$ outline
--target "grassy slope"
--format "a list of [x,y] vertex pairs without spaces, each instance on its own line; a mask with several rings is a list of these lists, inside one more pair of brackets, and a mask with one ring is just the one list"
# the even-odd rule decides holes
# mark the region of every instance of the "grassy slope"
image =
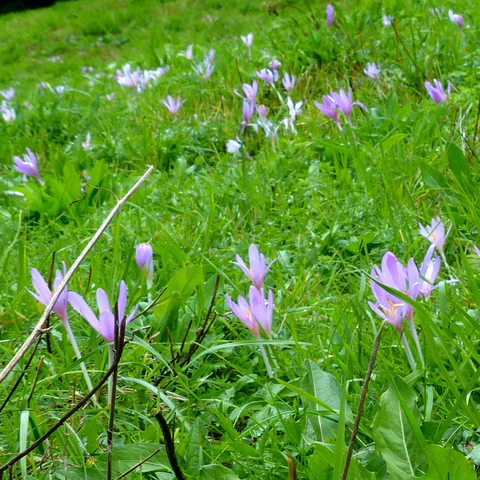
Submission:
[[[1,189],[20,188],[19,175],[11,169],[11,158],[29,146],[36,152],[48,187],[39,190],[29,181],[28,203],[2,194],[0,241],[7,247],[0,258],[3,338],[23,339],[39,309],[25,291],[31,266],[47,272],[52,250],[70,264],[118,196],[151,162],[159,168],[144,189],[137,194],[96,247],[70,288],[81,291],[101,286],[113,293],[124,277],[135,300],[146,298],[133,257],[135,243],[151,240],[156,253],[158,289],[184,266],[202,265],[205,284],[180,309],[180,326],[203,315],[216,273],[222,274],[221,294],[215,309],[224,314],[223,293],[245,294],[247,284],[231,262],[236,252],[245,257],[249,243],[256,242],[269,259],[279,258],[267,280],[276,295],[275,327],[281,340],[297,340],[305,344],[277,348],[278,376],[291,383],[304,375],[303,360],[312,359],[344,383],[364,376],[376,320],[368,310],[369,289],[366,273],[390,249],[405,263],[411,255],[420,263],[427,244],[418,234],[417,225],[438,214],[454,223],[446,254],[455,276],[464,279],[463,258],[480,224],[476,205],[478,169],[475,161],[470,163],[473,181],[463,184],[448,165],[445,146],[452,140],[463,148],[460,131],[471,141],[475,122],[475,42],[477,27],[464,8],[470,25],[463,36],[454,25],[431,16],[428,10],[393,2],[386,6],[398,19],[407,55],[391,30],[382,28],[374,2],[365,2],[356,10],[337,8],[339,22],[332,32],[323,26],[323,6],[313,11],[320,24],[317,30],[308,9],[295,3],[280,2],[277,16],[255,1],[243,1],[239,9],[230,2],[63,1],[48,9],[8,15],[0,18],[0,85],[16,87],[17,122],[0,125]],[[220,316],[206,347],[227,343],[221,351],[196,364],[174,387],[188,402],[174,399],[181,428],[180,455],[206,463],[231,465],[241,478],[286,478],[286,465],[282,450],[292,451],[304,476],[312,459],[312,440],[319,440],[308,426],[308,415],[290,391],[271,384],[263,390],[264,370],[253,346],[233,345],[249,333],[232,318]],[[299,80],[292,97],[306,101],[297,125],[298,135],[281,135],[276,143],[250,133],[244,138],[254,161],[238,160],[225,153],[225,142],[239,132],[241,100],[233,94],[275,55]],[[447,301],[428,304],[428,314],[440,325],[442,338],[455,338],[453,361],[446,346],[438,360],[435,345],[429,343],[430,370],[420,378],[420,392],[431,384],[436,392],[433,420],[440,422],[455,400],[455,388],[441,375],[441,362],[456,370],[461,385],[466,384],[474,369],[461,355],[465,344],[475,350],[475,336],[464,332],[473,325],[461,296],[476,303],[469,288],[457,295],[450,291]],[[70,384],[55,376],[53,390],[48,375],[65,375],[73,366],[62,330],[57,324],[54,337],[60,357],[43,370],[32,408],[41,426],[58,407],[57,400],[69,395]],[[150,393],[121,396],[117,428],[122,442],[158,442],[158,433],[150,414],[157,404]],[[348,128],[341,132],[313,107],[313,99],[350,83],[370,112],[366,116],[354,107],[355,140]],[[370,443],[369,426],[377,410],[373,403],[386,388],[391,370],[404,377],[409,369],[393,328],[386,332],[366,414],[365,443]],[[140,95],[116,85],[108,76],[127,61],[146,69],[168,64],[173,68],[156,86]],[[139,346],[126,352],[125,376],[153,381],[160,367]],[[205,83],[190,73],[190,63],[178,54],[193,42],[197,59],[216,48],[215,73]],[[452,81],[458,90],[447,107],[434,105],[424,94],[422,82],[435,76]],[[94,451],[105,419],[89,418],[90,437],[83,428],[67,455],[73,464],[82,465],[82,442]],[[106,360],[95,337],[76,316],[74,328],[85,351],[91,350],[90,366],[103,367]],[[188,99],[175,122],[159,101],[169,93]],[[275,94],[262,86],[260,96],[278,121],[287,111]],[[20,390],[8,428],[18,429],[18,410],[25,409],[33,372]],[[462,434],[476,441],[471,428],[477,417],[466,408],[459,423],[468,423],[464,431],[448,438],[448,445],[458,445]],[[383,66],[382,82],[377,86],[362,74],[364,64],[373,59]],[[94,186],[85,200],[78,202],[82,169],[88,170]],[[62,97],[35,87],[39,80],[70,87]],[[249,56],[237,36],[254,31],[254,48]],[[354,408],[360,389],[356,381],[348,386],[348,400]],[[158,313],[143,319],[154,331],[162,326]],[[85,154],[79,145],[90,130],[93,149]],[[5,453],[17,450],[16,439],[1,439]],[[1,343],[3,359],[9,358],[16,344]],[[161,357],[169,355],[166,345],[153,342]],[[96,68],[92,75],[81,75],[82,65]],[[260,439],[252,451],[245,447],[253,437]],[[240,436],[236,439],[227,423],[233,422]],[[278,396],[271,400],[269,388],[278,389]],[[109,92],[117,93],[113,102],[104,98]],[[64,62],[49,62],[51,56],[60,56]],[[199,454],[199,438],[208,443]],[[31,110],[21,106],[25,100],[34,105]]]

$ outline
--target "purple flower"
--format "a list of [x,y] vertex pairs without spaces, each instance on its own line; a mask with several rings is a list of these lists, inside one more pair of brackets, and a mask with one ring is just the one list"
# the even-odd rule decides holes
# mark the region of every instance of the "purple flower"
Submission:
[[270,263],[267,268],[264,255],[259,253],[258,247],[254,244],[251,244],[249,248],[249,256],[250,268],[248,268],[242,258],[237,254],[236,257],[236,262],[232,262],[236,265],[248,276],[256,288],[260,290],[267,272],[268,272],[275,260]]
[[269,68],[273,71],[277,70],[281,65],[281,63],[275,58],[273,58],[269,64]]
[[294,75],[290,76],[286,71],[282,79],[282,82],[284,87],[286,91],[289,91],[295,86],[296,78]]
[[[95,330],[108,342],[114,342],[115,326],[115,315],[111,309],[107,294],[103,289],[99,288],[96,294],[99,317],[97,318],[90,307],[82,297],[75,292],[69,292],[68,296],[68,300],[71,305],[91,326]],[[138,308],[138,304],[134,309],[129,316],[125,319],[125,312],[127,297],[127,290],[125,282],[122,280],[120,283],[119,293],[117,302],[118,318],[119,325],[123,321],[126,325],[133,319]]]
[[333,5],[329,4],[328,4],[326,8],[326,18],[327,26],[330,28],[332,25],[334,21],[334,9]]
[[448,11],[448,13],[449,19],[454,23],[461,29],[463,26],[463,16],[459,14],[455,14],[450,8]]
[[382,22],[384,26],[388,27],[392,26],[393,20],[394,20],[393,16],[384,14],[382,17]]
[[61,85],[54,87],[54,91],[58,94],[60,95],[64,93],[65,89],[65,87]]
[[330,92],[330,96],[335,101],[336,107],[346,115],[350,116],[353,105],[358,105],[368,113],[368,109],[360,102],[356,101],[352,103],[352,90],[353,89],[349,88],[348,97],[344,89],[340,89],[338,93],[334,92]]
[[433,289],[437,288],[434,283],[439,272],[441,264],[441,258],[438,256],[432,258],[435,246],[432,244],[429,248],[422,263],[420,270],[420,275],[423,280],[420,287],[420,294],[425,298],[429,297]]
[[1,111],[4,121],[8,123],[16,119],[16,113],[14,109],[10,109],[5,101],[2,101],[1,106]]
[[259,290],[253,286],[250,286],[249,293],[249,302],[241,296],[238,297],[238,304],[233,301],[227,293],[226,300],[229,307],[232,311],[258,339],[260,336],[260,325],[269,338],[271,335],[272,327],[273,305],[273,291],[269,290],[267,302],[265,296],[263,289]]
[[258,89],[258,85],[256,80],[252,81],[252,85],[248,84],[244,84],[242,85],[242,89],[246,98],[255,105],[256,101],[256,97]]
[[323,98],[323,104],[319,103],[318,101],[314,101],[315,106],[323,113],[330,118],[335,121],[339,128],[342,129],[341,125],[338,118],[337,106],[334,99],[331,96],[325,95],[321,98]]
[[430,225],[423,226],[419,222],[420,234],[426,238],[442,253],[443,253],[445,241],[450,231],[451,225],[445,235],[445,228],[443,223],[438,215],[437,217],[433,218]]
[[85,139],[82,143],[82,147],[84,151],[86,151],[90,149],[91,145],[91,135],[88,131]]
[[[36,300],[46,306],[49,304],[52,298],[53,294],[47,283],[39,272],[34,267],[31,271],[32,283],[36,293],[28,290]],[[62,291],[52,310],[56,314],[59,316],[63,323],[68,323],[67,310],[67,305],[68,289],[66,286]],[[61,271],[57,269],[54,284],[54,291],[56,291],[63,280],[63,275]],[[66,272],[66,267],[64,262],[63,265],[64,275]]]
[[234,155],[238,155],[240,154],[240,150],[242,146],[241,142],[239,140],[237,136],[237,140],[232,139],[228,140],[227,145],[226,143],[227,152]]
[[258,77],[262,80],[271,85],[275,84],[274,83],[274,79],[273,72],[269,69],[263,69],[261,70],[256,72]]
[[256,107],[257,112],[260,117],[265,119],[266,117],[266,106],[262,104]]
[[474,243],[474,249],[477,255],[480,257],[480,250]]
[[168,95],[166,100],[162,99],[161,101],[175,118],[178,112],[178,111],[182,105],[182,104],[186,101],[181,99],[180,95],[178,95],[176,100],[170,95]]
[[131,88],[136,88],[138,92],[143,91],[145,87],[144,80],[140,68],[138,68],[132,72],[130,64],[125,64],[122,68],[122,70],[117,70],[115,76],[117,83],[124,87]]
[[376,81],[378,81],[380,77],[381,70],[380,69],[374,62],[369,62],[364,69],[364,73],[371,78]]
[[188,60],[192,60],[193,58],[193,45],[191,44],[192,45],[188,45],[185,56]]
[[32,175],[38,180],[40,184],[44,184],[39,175],[36,158],[33,152],[27,147],[27,154],[23,154],[23,161],[17,156],[13,156],[14,166],[15,170],[26,175]]
[[14,96],[15,91],[13,87],[11,87],[6,90],[0,91],[0,95],[4,97],[6,99],[4,100],[11,101]]
[[253,43],[253,34],[251,33],[249,33],[245,36],[241,36],[241,39],[246,46],[250,49]]
[[136,262],[140,269],[144,269],[146,274],[147,280],[147,285],[150,289],[153,279],[153,267],[154,269],[153,260],[153,250],[150,244],[146,243],[142,243],[136,246]]
[[451,95],[451,83],[448,81],[447,94],[445,94],[442,84],[439,80],[435,79],[434,78],[433,82],[435,86],[432,85],[429,81],[425,81],[424,85],[428,93],[432,99],[436,103],[441,103],[445,101],[447,97]]
[[402,300],[382,288],[379,284],[382,284],[407,295],[414,300],[419,295],[420,285],[418,271],[412,259],[409,262],[407,268],[402,265],[390,251],[383,256],[380,269],[376,264],[372,269],[371,274],[371,284],[372,292],[376,299],[376,303],[369,302],[370,308],[382,318],[392,325],[401,335],[403,331],[403,322],[406,317],[411,318],[413,312],[411,307]]

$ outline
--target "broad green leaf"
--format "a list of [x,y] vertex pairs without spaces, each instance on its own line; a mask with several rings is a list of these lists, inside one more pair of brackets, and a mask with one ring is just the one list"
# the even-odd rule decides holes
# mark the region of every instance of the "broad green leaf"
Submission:
[[[316,363],[309,359],[306,359],[303,364],[306,373],[301,383],[301,387],[311,395],[328,405],[332,410],[339,411],[341,403],[342,393],[340,385],[334,376],[322,370]],[[335,439],[337,430],[337,422],[322,417],[320,413],[325,411],[316,403],[306,400],[309,410],[318,411],[318,414],[310,416],[310,420],[318,440],[321,441],[331,438]],[[351,412],[347,405],[346,410],[347,417]]]
[[438,445],[430,445],[425,448],[425,453],[428,460],[428,469],[426,475],[419,477],[425,480],[476,480],[477,476],[473,466],[462,453],[450,448],[444,448]]
[[239,477],[232,472],[232,471],[225,467],[221,465],[211,464],[213,465],[207,465],[202,467],[199,472],[198,480],[238,480]]
[[[411,426],[402,406],[408,409],[412,418],[418,422],[420,417],[417,407],[417,395],[402,379],[394,378],[395,385],[390,386],[388,390],[380,396],[380,406],[373,423],[372,430],[376,448],[387,464],[387,470],[391,479],[406,480],[425,472],[426,460],[421,444]],[[402,398],[401,403],[397,396],[397,392]]]

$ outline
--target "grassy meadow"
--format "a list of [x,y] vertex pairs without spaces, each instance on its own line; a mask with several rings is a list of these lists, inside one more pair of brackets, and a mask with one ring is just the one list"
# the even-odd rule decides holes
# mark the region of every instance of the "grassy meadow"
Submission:
[[[41,9],[6,14],[0,17],[0,365],[3,370],[33,331],[62,276],[68,270],[118,202],[152,165],[154,171],[120,209],[67,283],[84,301],[64,293],[34,343],[0,380],[0,477],[16,479],[192,479],[209,480],[276,479],[335,480],[476,479],[480,466],[480,251],[479,163],[480,59],[477,46],[480,23],[474,2],[338,0],[326,18],[327,4],[320,1],[70,0]],[[153,277],[148,276],[149,259],[141,269],[136,246],[147,243],[153,251]],[[270,270],[256,265],[255,244]],[[138,317],[122,327],[137,304]],[[69,417],[52,433],[47,432],[70,411]],[[110,334],[91,327],[109,324]],[[71,344],[70,327],[80,355]]]

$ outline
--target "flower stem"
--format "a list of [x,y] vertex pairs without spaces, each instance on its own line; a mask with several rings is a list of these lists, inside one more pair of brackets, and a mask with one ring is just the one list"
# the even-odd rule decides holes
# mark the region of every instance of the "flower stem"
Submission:
[[413,319],[408,319],[409,325],[412,335],[413,339],[414,339],[419,356],[421,361],[422,367],[425,367],[425,364],[423,356],[421,347],[417,333],[415,325],[413,321]]
[[[112,375],[109,379],[108,385],[109,395],[110,410],[109,423],[107,431],[107,452],[108,456],[107,467],[107,480],[111,480],[112,476],[112,467],[113,435],[114,423],[115,409],[116,389],[118,369],[118,363],[117,366],[114,370]],[[115,365],[116,355],[114,347],[109,345],[109,368],[111,368]]]
[[400,335],[401,337],[402,343],[406,353],[409,362],[412,369],[413,370],[415,370],[416,366],[416,364],[410,349],[407,338],[406,337],[404,332],[403,331]]
[[366,397],[368,388],[380,343],[381,337],[385,323],[382,323],[375,339],[364,383],[361,394],[351,438],[350,441],[344,468],[342,476],[342,480],[346,480],[353,451],[354,444],[356,439]]
[[268,378],[273,378],[274,374],[269,361],[268,357],[266,353],[265,348],[263,344],[259,344],[259,347],[266,366],[268,376],[270,377]]

